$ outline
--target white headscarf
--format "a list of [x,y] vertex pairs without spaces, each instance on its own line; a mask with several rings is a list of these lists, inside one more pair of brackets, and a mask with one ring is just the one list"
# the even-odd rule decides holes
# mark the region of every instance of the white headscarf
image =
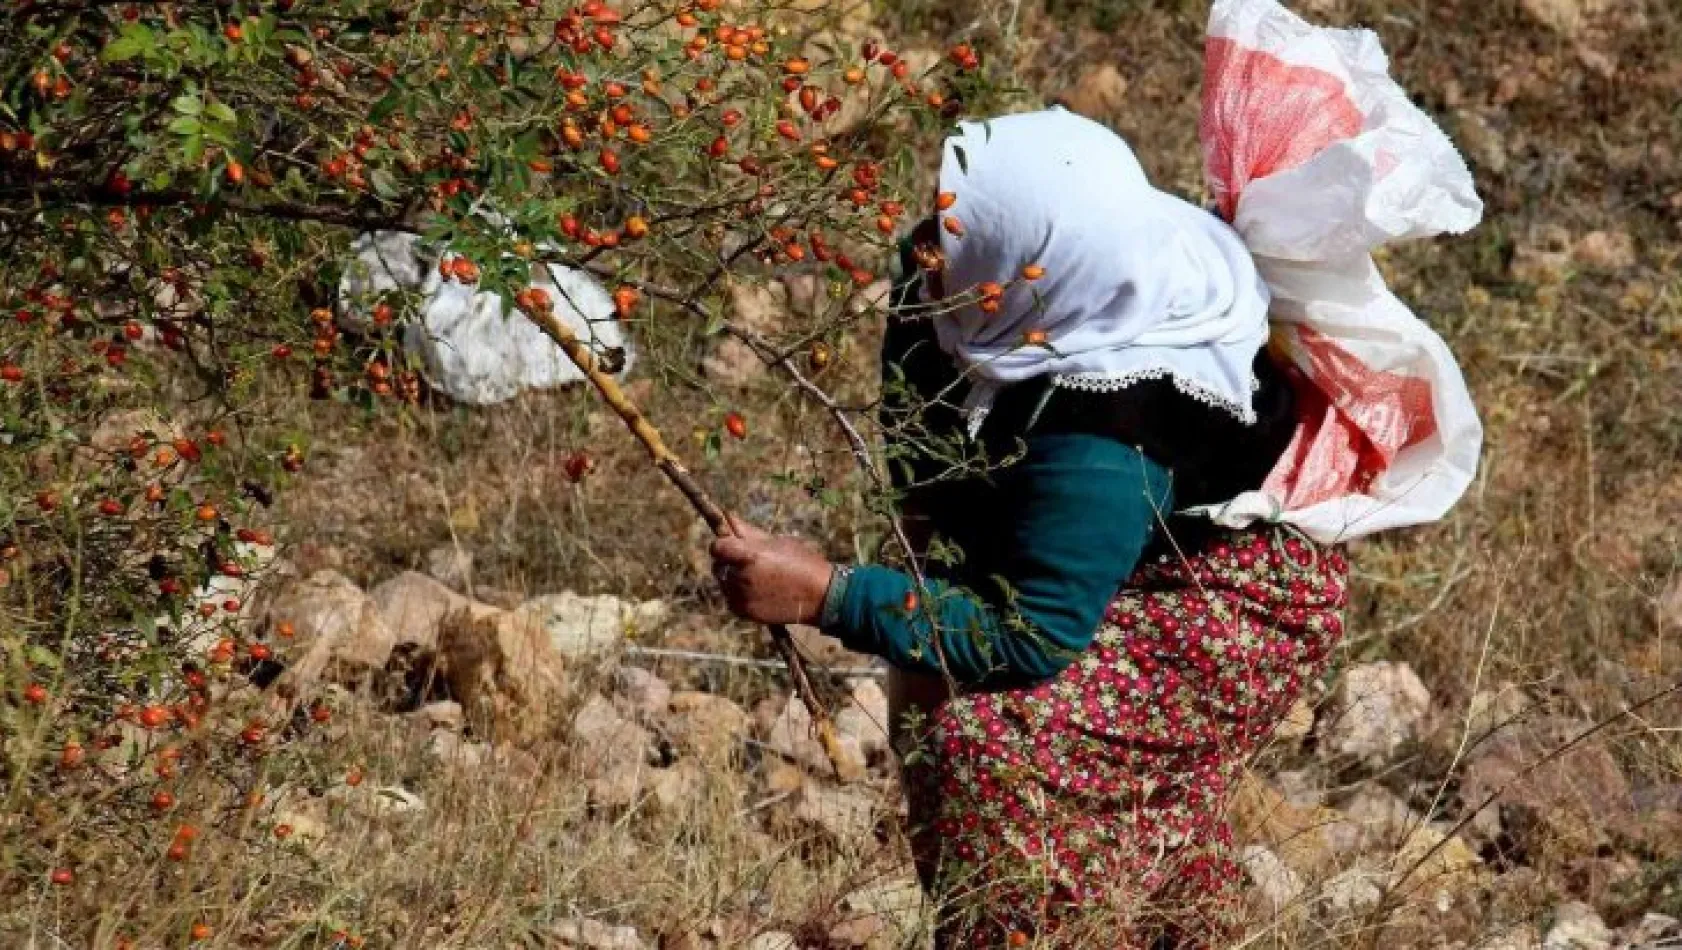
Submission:
[[[1002,386],[1050,373],[1058,386],[1115,391],[1142,379],[1170,377],[1182,391],[1252,422],[1253,359],[1267,340],[1269,295],[1241,238],[1217,216],[1152,187],[1128,145],[1109,128],[1058,108],[965,124],[946,142],[938,187],[956,200],[942,216],[960,222],[940,230],[947,298],[934,321],[941,347],[963,366],[973,385],[966,409],[973,434]],[[996,313],[982,312],[973,290],[990,281],[1006,288]],[[1046,273],[1035,282],[1021,278],[1025,265],[1040,265]],[[1045,345],[1024,343],[1029,330],[1045,333]]]

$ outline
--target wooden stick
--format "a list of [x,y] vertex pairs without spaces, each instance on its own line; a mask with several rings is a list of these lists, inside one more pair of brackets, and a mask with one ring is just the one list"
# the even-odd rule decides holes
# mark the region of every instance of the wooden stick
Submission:
[[[589,380],[604,400],[648,452],[654,465],[684,496],[717,537],[732,535],[732,528],[723,511],[664,442],[660,433],[630,400],[612,376],[601,368],[593,353],[555,313],[552,307],[526,307],[522,311],[561,347],[571,361]],[[814,724],[817,736],[838,776],[846,775],[841,747],[831,716],[815,694],[803,660],[786,625],[774,624],[768,627],[773,644],[788,670],[796,693],[805,706]]]

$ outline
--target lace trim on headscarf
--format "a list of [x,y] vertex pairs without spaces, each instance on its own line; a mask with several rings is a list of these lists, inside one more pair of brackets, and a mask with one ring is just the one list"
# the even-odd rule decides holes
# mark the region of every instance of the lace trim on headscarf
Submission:
[[[1237,402],[1191,378],[1178,374],[1168,366],[1155,366],[1119,373],[1090,373],[1058,374],[1053,376],[1054,385],[1065,388],[1091,392],[1118,392],[1141,382],[1169,378],[1181,393],[1195,400],[1226,412],[1248,426],[1257,422],[1257,415],[1250,404]],[[1250,386],[1252,392],[1259,389],[1260,381],[1252,376]]]

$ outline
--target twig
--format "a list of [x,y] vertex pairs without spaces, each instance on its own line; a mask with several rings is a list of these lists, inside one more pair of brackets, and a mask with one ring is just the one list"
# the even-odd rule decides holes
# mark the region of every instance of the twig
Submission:
[[[561,347],[571,361],[591,382],[605,401],[648,452],[654,465],[684,496],[717,537],[730,536],[732,528],[723,511],[664,442],[659,432],[629,399],[613,377],[602,369],[594,355],[552,309],[532,309],[527,316]],[[832,719],[817,697],[807,673],[804,662],[787,628],[779,623],[768,626],[773,644],[788,670],[795,690],[811,716],[818,738],[838,775],[842,773],[843,755]]]
[[[785,665],[778,661],[733,655],[671,649],[629,646],[624,649],[625,655],[639,658],[679,660],[766,669],[782,669]],[[888,670],[876,667],[826,668],[827,674],[845,679],[856,678],[886,678]]]
[[[1392,895],[1401,884],[1406,882],[1434,857],[1480,813],[1513,787],[1546,765],[1562,757],[1617,722],[1682,691],[1682,681],[1658,691],[1591,725],[1561,745],[1531,763],[1500,787],[1486,795],[1476,806],[1468,810],[1443,834],[1442,838],[1411,864],[1403,874],[1395,878],[1397,884],[1389,891]],[[1377,919],[1378,912],[1390,906],[1389,894],[1370,919]]]

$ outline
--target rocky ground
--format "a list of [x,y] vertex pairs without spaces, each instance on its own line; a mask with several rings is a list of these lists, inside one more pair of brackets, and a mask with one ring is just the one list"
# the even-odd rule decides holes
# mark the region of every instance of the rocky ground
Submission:
[[[622,950],[644,947],[901,947],[921,944],[927,916],[900,842],[903,814],[885,728],[887,707],[879,669],[806,631],[804,642],[850,672],[834,705],[843,753],[838,774],[814,737],[806,710],[762,678],[748,688],[707,689],[707,669],[730,658],[640,646],[685,623],[669,604],[561,592],[498,606],[466,596],[472,566],[456,552],[441,549],[428,559],[433,574],[403,571],[364,590],[331,569],[284,578],[257,612],[258,627],[291,640],[297,660],[270,686],[280,694],[333,693],[361,735],[382,734],[423,757],[412,784],[338,785],[281,795],[272,820],[301,842],[331,841],[341,827],[370,822],[386,827],[428,807],[424,786],[439,773],[489,775],[530,788],[563,773],[591,814],[656,825],[707,796],[722,796],[726,814],[765,844],[796,842],[823,861],[844,855],[869,878],[810,919],[782,931],[748,913],[675,928],[615,916],[566,919],[547,928],[550,945]],[[1674,895],[1675,881],[1643,881],[1644,873],[1682,856],[1682,786],[1645,786],[1628,777],[1591,721],[1547,711],[1523,688],[1501,683],[1478,691],[1466,710],[1444,709],[1406,662],[1379,661],[1350,665],[1326,694],[1298,705],[1232,804],[1258,939],[1293,946],[1325,943],[1351,930],[1402,935],[1410,946],[1585,950],[1682,945],[1682,922],[1608,903],[1610,922],[1585,902],[1562,900],[1541,916],[1530,915],[1548,853],[1564,848],[1583,858],[1574,872],[1602,879],[1602,894],[1643,887]]]

